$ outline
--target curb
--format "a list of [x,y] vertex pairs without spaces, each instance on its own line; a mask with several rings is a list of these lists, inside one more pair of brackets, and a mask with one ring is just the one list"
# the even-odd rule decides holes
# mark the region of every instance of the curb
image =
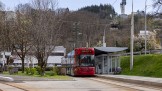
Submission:
[[108,79],[112,80],[125,82],[129,83],[138,84],[150,86],[160,87],[161,88],[162,87],[162,83],[158,82],[146,81],[144,81],[136,79],[137,80],[133,79],[121,78],[112,77],[108,76],[96,76],[96,77],[104,79]]

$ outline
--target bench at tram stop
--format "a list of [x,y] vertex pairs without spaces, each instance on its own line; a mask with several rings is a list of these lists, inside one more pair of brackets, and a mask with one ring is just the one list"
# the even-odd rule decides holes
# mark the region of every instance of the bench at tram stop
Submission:
[[9,74],[11,75],[12,74],[16,74],[14,73],[18,74],[18,68],[14,67],[13,68],[9,70]]
[[121,67],[115,67],[117,68],[112,68],[112,72],[115,74],[120,74],[122,70]]
[[3,65],[4,64],[0,63],[0,73],[3,73]]

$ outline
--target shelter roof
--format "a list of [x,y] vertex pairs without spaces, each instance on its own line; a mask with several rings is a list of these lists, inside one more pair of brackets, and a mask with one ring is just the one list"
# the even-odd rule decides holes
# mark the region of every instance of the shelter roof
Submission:
[[[123,51],[129,48],[125,47],[94,47],[95,52],[95,56],[103,54],[114,53]],[[67,54],[67,57],[73,57],[74,55],[74,50],[70,52]]]
[[95,51],[95,55],[98,55],[111,53],[120,52],[125,50],[129,48],[126,47],[94,47]]

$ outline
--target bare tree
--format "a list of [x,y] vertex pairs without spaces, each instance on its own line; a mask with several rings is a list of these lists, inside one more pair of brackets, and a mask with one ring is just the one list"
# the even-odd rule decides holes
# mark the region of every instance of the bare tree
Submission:
[[153,0],[153,4],[154,2],[153,6],[156,10],[156,13],[161,12],[162,8],[161,9],[162,5],[162,0]]
[[32,33],[33,43],[35,50],[35,55],[38,60],[38,64],[41,68],[41,75],[44,75],[45,69],[47,65],[47,61],[48,57],[54,48],[56,44],[57,40],[57,38],[59,35],[60,21],[61,20],[57,19],[54,9],[54,8],[56,5],[56,1],[48,0],[34,0],[32,5],[34,8],[31,15],[32,15],[32,28],[33,32]]
[[5,7],[5,6],[0,0],[0,11],[3,11]]
[[16,22],[15,20],[14,31],[11,32],[10,37],[10,38],[12,42],[12,46],[14,50],[14,51],[20,58],[22,62],[22,73],[24,73],[24,65],[25,57],[30,49],[32,45],[31,42],[31,32],[30,27],[31,29],[31,23],[29,18],[26,13],[28,12],[23,12],[28,10],[28,8],[21,4],[19,5],[18,6],[16,12],[17,18]]

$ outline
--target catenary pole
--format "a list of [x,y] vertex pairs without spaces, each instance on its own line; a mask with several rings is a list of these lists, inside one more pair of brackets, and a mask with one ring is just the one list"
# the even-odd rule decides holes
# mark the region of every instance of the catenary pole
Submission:
[[133,68],[133,52],[134,38],[134,19],[133,6],[133,0],[132,1],[132,13],[131,26],[131,39],[130,37],[131,41],[130,46],[130,53],[131,51],[130,55],[131,53],[130,62],[130,70],[134,69]]
[[145,54],[146,56],[147,44],[147,37],[146,33],[147,29],[147,15],[146,11],[147,5],[146,6],[147,0],[145,0]]

